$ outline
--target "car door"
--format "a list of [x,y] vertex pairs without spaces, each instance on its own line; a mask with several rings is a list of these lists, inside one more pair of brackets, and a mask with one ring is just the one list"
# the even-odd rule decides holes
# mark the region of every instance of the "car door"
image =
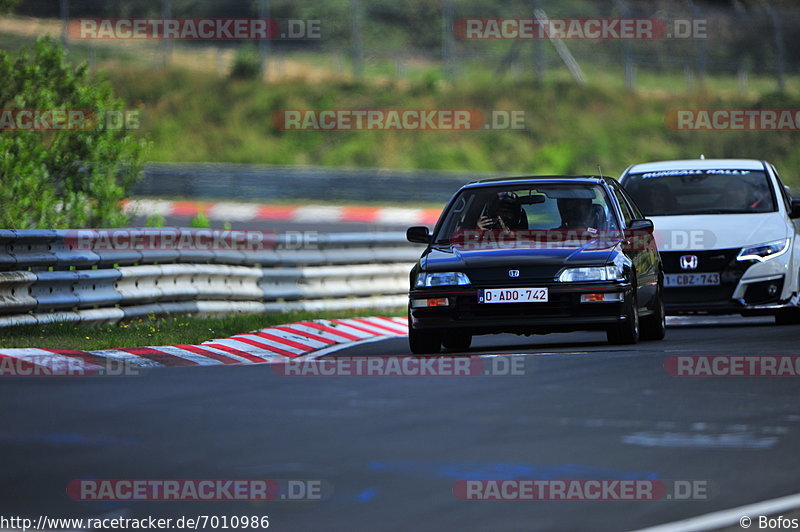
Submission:
[[627,193],[621,186],[614,182],[611,187],[619,206],[625,226],[626,239],[623,243],[623,249],[634,265],[637,277],[638,303],[640,307],[650,306],[650,303],[657,294],[657,288],[660,259],[654,238],[644,238],[640,235],[634,235],[629,232],[632,221],[645,218],[641,212]]

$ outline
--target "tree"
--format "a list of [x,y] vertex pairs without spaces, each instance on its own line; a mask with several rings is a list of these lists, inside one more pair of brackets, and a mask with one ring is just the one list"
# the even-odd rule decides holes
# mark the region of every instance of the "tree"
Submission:
[[[68,63],[60,44],[48,37],[38,39],[33,50],[23,49],[16,58],[5,52],[0,53],[0,148],[0,228],[31,228],[100,227],[127,223],[119,204],[142,173],[141,158],[147,143],[136,138],[119,119],[131,115],[121,100],[115,98],[109,82],[92,76],[86,64],[73,66]],[[30,128],[32,120],[22,120],[21,109],[44,117],[51,128],[57,114],[74,110],[81,111],[80,129],[36,130]],[[129,120],[127,126],[137,126]]]

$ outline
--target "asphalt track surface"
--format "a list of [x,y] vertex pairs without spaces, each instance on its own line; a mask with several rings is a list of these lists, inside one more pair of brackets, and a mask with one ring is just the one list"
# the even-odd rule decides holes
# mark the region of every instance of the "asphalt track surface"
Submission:
[[[685,378],[668,376],[662,365],[667,356],[679,354],[797,355],[800,326],[777,327],[764,319],[735,319],[709,324],[670,326],[665,341],[619,347],[606,345],[603,333],[576,333],[529,337],[503,335],[480,337],[466,355],[525,353],[523,375],[455,377],[280,377],[271,366],[164,368],[133,378],[4,378],[0,388],[3,421],[0,436],[1,515],[73,517],[105,516],[268,515],[273,530],[630,530],[795,493],[800,485],[800,407],[797,378]],[[69,481],[84,478],[149,479],[252,478],[325,480],[327,488],[322,501],[224,502],[77,502],[64,493]],[[702,479],[710,485],[708,500],[612,501],[461,501],[453,495],[454,482],[463,479],[506,479]],[[353,347],[330,356],[389,356],[410,355],[403,337]]]

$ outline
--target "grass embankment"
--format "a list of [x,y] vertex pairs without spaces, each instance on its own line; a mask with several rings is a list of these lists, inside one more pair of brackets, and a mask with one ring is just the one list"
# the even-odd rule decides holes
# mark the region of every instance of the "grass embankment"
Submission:
[[[267,85],[259,81],[232,81],[174,69],[167,71],[110,71],[111,79],[119,94],[142,111],[141,132],[155,140],[149,159],[156,161],[219,161],[223,162],[468,170],[507,173],[595,173],[599,164],[605,174],[617,175],[631,163],[661,159],[707,157],[738,157],[767,158],[776,164],[788,182],[799,183],[800,151],[795,149],[797,132],[674,131],[665,125],[665,114],[671,109],[699,108],[800,109],[800,96],[774,93],[738,97],[704,90],[685,94],[630,93],[622,90],[562,83],[545,84],[477,83],[451,86],[336,82],[321,84],[275,83]],[[453,132],[365,131],[349,132],[279,131],[272,125],[273,112],[284,109],[346,109],[350,108],[439,109],[522,110],[526,113],[526,130],[486,130]]]
[[0,348],[36,348],[90,350],[127,347],[185,344],[199,344],[210,339],[221,338],[272,326],[313,319],[332,319],[372,315],[395,316],[405,316],[405,309],[384,309],[373,311],[363,309],[359,310],[327,312],[293,312],[276,314],[239,315],[214,318],[204,318],[181,316],[153,317],[107,326],[93,327],[86,325],[66,323],[0,328]]

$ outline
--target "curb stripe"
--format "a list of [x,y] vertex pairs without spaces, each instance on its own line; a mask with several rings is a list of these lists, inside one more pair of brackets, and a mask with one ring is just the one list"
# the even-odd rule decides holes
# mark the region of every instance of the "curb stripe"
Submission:
[[226,357],[228,357],[238,364],[259,363],[264,360],[244,352],[235,353],[231,351],[226,351],[217,347],[213,347],[214,344],[203,344],[199,346],[187,346],[193,348],[202,350],[214,354]]
[[241,350],[222,344],[216,343],[211,344],[204,344],[204,347],[211,347],[215,349],[222,350],[249,360],[254,363],[263,363],[264,359],[255,356],[251,354]]
[[298,356],[300,353],[293,352],[284,350],[276,347],[272,345],[257,341],[249,338],[241,337],[232,338],[233,341],[237,341],[243,343],[259,348],[259,349],[282,355],[290,358]]
[[241,361],[231,357],[213,352],[209,349],[205,349],[201,347],[197,346],[182,344],[174,346],[176,347],[193,353],[199,355],[217,360],[225,364],[237,364]]
[[[327,320],[309,320],[270,327],[225,338],[209,340],[199,345],[180,344],[160,346],[133,347],[87,351],[64,349],[44,349],[30,348],[0,349],[0,366],[5,359],[14,360],[17,368],[41,368],[51,370],[53,376],[81,374],[89,375],[99,373],[108,366],[108,360],[114,360],[140,368],[286,363],[295,358],[317,358],[352,346],[401,336],[407,333],[407,319],[402,317],[392,318],[373,316],[370,317]],[[3,371],[0,375],[25,376],[21,372]]]
[[122,348],[118,350],[125,352],[144,358],[151,360],[165,366],[194,366],[198,365],[197,363],[189,360],[177,357],[146,347],[135,347],[133,348]]
[[180,348],[176,346],[159,346],[166,353],[177,358],[193,362],[199,366],[224,364],[223,362],[211,357],[202,356]]
[[382,330],[376,327],[372,327],[366,324],[361,323],[357,322],[353,323],[356,320],[348,319],[346,320],[333,320],[338,323],[358,330],[367,333],[371,336],[380,335],[385,335],[385,331]]
[[106,366],[108,358],[87,352],[74,350],[56,349],[44,349],[42,350],[56,354],[74,358],[80,360],[88,365],[94,365],[100,368]]
[[294,356],[306,353],[311,348],[307,347],[299,348],[288,345],[285,343],[269,340],[254,333],[250,333],[239,335],[230,339],[235,341],[241,339],[247,339],[250,345],[254,345],[272,352],[278,352],[286,356]]
[[275,328],[285,332],[299,334],[312,340],[318,341],[328,345],[332,345],[338,342],[325,338],[321,336],[298,328],[293,326],[280,326]]
[[282,335],[272,334],[261,331],[253,333],[253,335],[279,344],[284,346],[284,349],[287,346],[303,351],[307,351],[313,349],[312,345],[297,342]]
[[354,318],[354,320],[364,325],[368,325],[383,331],[387,331],[397,335],[398,331],[393,328],[386,325],[379,324],[364,318]]
[[407,334],[407,325],[402,325],[390,319],[381,317],[373,317],[369,318],[364,318],[372,323],[379,324],[382,326],[388,327],[393,330],[400,334]]
[[226,202],[179,201],[143,199],[121,201],[124,212],[141,216],[160,214],[164,216],[195,216],[202,212],[211,220],[242,221],[273,220],[303,222],[312,221],[366,223],[393,225],[434,225],[438,220],[441,213],[440,209],[421,209],[409,207],[379,207],[355,205],[286,205]]
[[322,331],[345,339],[351,341],[355,341],[361,339],[361,337],[351,334],[341,330],[337,329],[318,323],[308,321],[303,322],[299,322],[299,324],[304,326]]

